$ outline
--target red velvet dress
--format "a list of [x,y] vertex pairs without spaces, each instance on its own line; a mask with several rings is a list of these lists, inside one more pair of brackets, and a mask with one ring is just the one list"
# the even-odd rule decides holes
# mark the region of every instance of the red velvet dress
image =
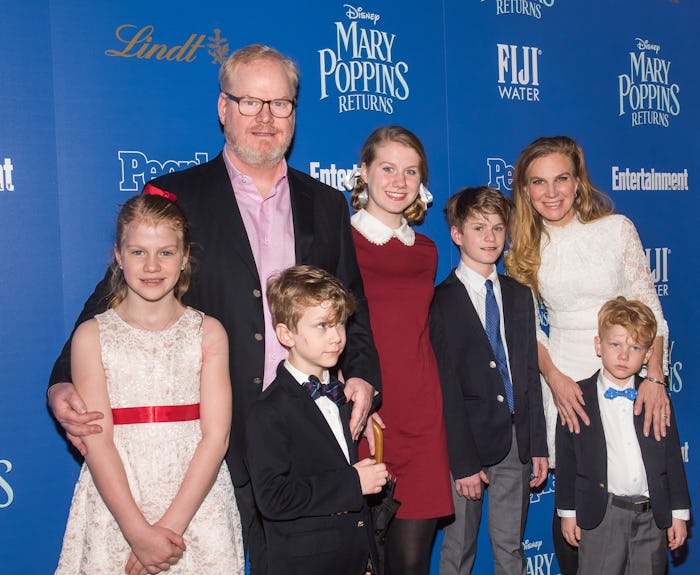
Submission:
[[[397,481],[395,498],[402,502],[396,516],[403,519],[425,519],[445,516],[453,513],[446,435],[443,418],[441,389],[436,361],[429,337],[429,308],[433,295],[437,261],[437,249],[432,240],[418,233],[413,246],[407,246],[395,237],[380,246],[371,243],[353,227],[357,257],[369,306],[372,330],[381,365],[383,400],[379,413],[386,425],[384,436],[385,463]],[[360,458],[370,456],[364,440],[360,446]]]

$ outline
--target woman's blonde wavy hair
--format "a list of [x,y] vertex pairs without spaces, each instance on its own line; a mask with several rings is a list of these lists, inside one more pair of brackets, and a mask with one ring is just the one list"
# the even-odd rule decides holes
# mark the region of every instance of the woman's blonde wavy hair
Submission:
[[506,272],[512,277],[531,288],[539,299],[538,273],[541,262],[540,248],[543,234],[548,235],[541,216],[533,207],[527,188],[527,173],[531,165],[536,159],[553,154],[563,154],[573,162],[574,176],[579,180],[573,206],[579,221],[587,223],[613,213],[613,203],[609,197],[594,186],[587,169],[583,149],[572,139],[563,135],[553,137],[542,137],[532,142],[521,152],[515,167],[512,191],[514,207],[509,226],[510,243],[508,252],[504,260]]
[[[415,150],[420,159],[419,169],[422,183],[427,186],[428,176],[428,168],[427,157],[423,145],[417,136],[409,130],[400,126],[384,126],[376,129],[370,134],[362,147],[360,154],[360,163],[370,166],[376,156],[376,148],[388,142],[397,142]],[[414,202],[405,209],[403,214],[409,225],[417,225],[423,222],[427,211],[427,206],[418,195]],[[367,185],[362,178],[358,177],[351,194],[350,203],[355,212],[365,207],[359,199],[359,195],[366,189]]]

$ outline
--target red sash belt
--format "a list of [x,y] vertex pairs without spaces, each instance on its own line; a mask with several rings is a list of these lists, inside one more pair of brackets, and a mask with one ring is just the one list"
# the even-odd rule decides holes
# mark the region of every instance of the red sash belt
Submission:
[[113,422],[115,425],[126,424],[132,424],[158,422],[168,422],[187,421],[199,419],[200,415],[200,404],[191,404],[187,405],[161,406],[134,407],[112,409]]

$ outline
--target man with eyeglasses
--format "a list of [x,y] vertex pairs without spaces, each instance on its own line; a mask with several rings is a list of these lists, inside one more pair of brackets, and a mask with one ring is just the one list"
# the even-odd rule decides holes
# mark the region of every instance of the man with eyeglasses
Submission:
[[[380,388],[379,364],[369,324],[369,316],[351,234],[347,204],[341,193],[288,166],[285,158],[294,134],[299,72],[294,62],[271,47],[251,44],[236,51],[224,63],[219,73],[220,91],[217,108],[225,139],[224,150],[216,158],[204,164],[156,178],[147,184],[143,192],[173,194],[189,219],[196,272],[184,302],[221,320],[228,333],[230,370],[233,393],[233,416],[230,447],[226,458],[232,476],[252,573],[266,573],[264,536],[243,457],[245,419],[253,402],[275,377],[277,365],[287,354],[276,338],[265,296],[267,278],[274,272],[299,263],[316,264],[337,276],[353,293],[357,300],[356,312],[347,325],[348,343],[341,364],[347,398],[354,402],[350,424],[354,437],[359,437]],[[54,366],[48,392],[49,406],[75,447],[86,454],[81,436],[102,431],[96,421],[103,415],[88,411],[70,382],[70,339]],[[109,271],[86,303],[76,325],[106,309],[109,280]]]

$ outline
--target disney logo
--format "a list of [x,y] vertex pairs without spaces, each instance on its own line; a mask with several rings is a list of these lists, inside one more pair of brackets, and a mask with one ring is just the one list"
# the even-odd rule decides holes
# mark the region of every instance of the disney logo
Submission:
[[360,20],[364,19],[371,20],[375,26],[377,22],[380,18],[380,15],[369,12],[365,12],[362,7],[357,7],[357,8],[347,4],[344,4],[344,8],[346,8],[346,15],[348,19],[355,20]]
[[636,38],[637,46],[637,50],[648,50],[653,51],[658,54],[660,50],[660,45],[653,44],[646,40],[640,38]]
[[522,542],[522,546],[525,551],[532,549],[536,549],[538,552],[540,549],[542,544],[542,540],[529,541],[531,540],[527,539],[526,540]]

